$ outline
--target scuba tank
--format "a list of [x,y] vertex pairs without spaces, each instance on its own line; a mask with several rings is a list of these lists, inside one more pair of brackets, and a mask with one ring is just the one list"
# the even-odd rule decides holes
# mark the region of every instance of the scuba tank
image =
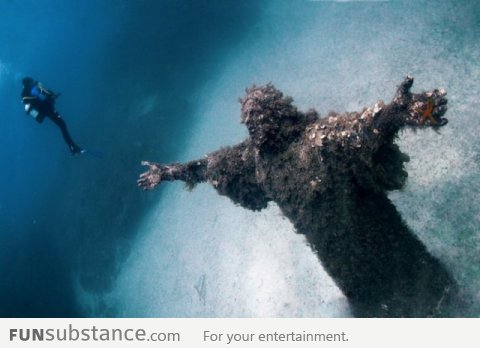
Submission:
[[25,104],[25,112],[29,115],[36,119],[39,114],[39,112],[33,108],[32,109],[31,104]]

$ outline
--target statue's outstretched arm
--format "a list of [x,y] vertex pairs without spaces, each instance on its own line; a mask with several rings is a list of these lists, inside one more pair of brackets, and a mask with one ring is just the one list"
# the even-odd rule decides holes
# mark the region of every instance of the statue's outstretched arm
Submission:
[[194,185],[207,180],[206,171],[208,162],[206,158],[199,160],[193,161],[183,164],[177,163],[165,165],[158,163],[146,161],[142,161],[141,164],[148,167],[147,171],[141,174],[137,182],[140,187],[146,190],[151,190],[164,181],[170,181],[179,180],[183,181],[189,185]]
[[413,84],[413,78],[408,75],[399,86],[392,102],[384,107],[377,103],[374,112],[372,126],[387,135],[392,132],[396,132],[400,128],[405,126],[416,127],[428,126],[435,127],[440,127],[447,124],[448,120],[442,116],[447,112],[447,106],[446,91],[443,89],[435,89],[431,91],[419,93],[412,93],[410,90]]
[[201,182],[208,182],[216,189],[219,194],[229,197],[234,202],[248,209],[255,210],[260,210],[266,207],[270,199],[265,193],[261,186],[257,183],[255,161],[255,157],[249,141],[245,141],[233,147],[227,147],[211,153],[207,155],[203,159],[191,161],[184,164],[176,163],[165,165],[145,161],[141,163],[149,168],[142,174],[137,182],[139,186],[146,190],[151,190],[164,181],[180,180],[185,182],[187,186],[192,187]]

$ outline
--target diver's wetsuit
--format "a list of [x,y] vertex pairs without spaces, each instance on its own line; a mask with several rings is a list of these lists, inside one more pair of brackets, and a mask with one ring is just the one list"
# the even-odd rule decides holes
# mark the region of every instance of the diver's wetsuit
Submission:
[[56,110],[54,105],[55,95],[52,91],[45,89],[32,79],[25,78],[23,82],[23,88],[21,96],[23,102],[26,106],[26,112],[29,114],[36,111],[38,113],[35,117],[36,121],[40,123],[47,117],[59,127],[62,133],[64,139],[73,155],[81,153],[82,149],[73,141],[67,129],[66,124],[59,113]]

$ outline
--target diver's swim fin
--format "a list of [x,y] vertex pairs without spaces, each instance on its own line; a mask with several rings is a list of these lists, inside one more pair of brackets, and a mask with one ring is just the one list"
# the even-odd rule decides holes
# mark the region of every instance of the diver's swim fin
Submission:
[[97,158],[103,158],[103,153],[99,151],[91,150],[89,150],[77,147],[72,151],[71,152],[72,156],[89,155],[90,155]]
[[99,151],[93,150],[82,149],[81,153],[79,154],[85,154],[90,155],[97,158],[102,159],[103,159],[104,155],[103,152]]

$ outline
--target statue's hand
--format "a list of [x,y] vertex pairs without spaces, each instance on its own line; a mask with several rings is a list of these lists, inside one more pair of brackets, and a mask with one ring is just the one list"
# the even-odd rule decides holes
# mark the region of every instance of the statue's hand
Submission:
[[407,110],[408,114],[406,118],[406,123],[411,126],[427,126],[438,127],[446,125],[448,121],[447,119],[442,117],[447,111],[447,106],[446,91],[443,89],[436,89],[432,91],[416,94],[411,92],[410,90],[413,84],[413,77],[407,76],[398,88],[393,103]]
[[163,181],[168,180],[171,175],[171,169],[169,166],[165,166],[160,164],[146,161],[142,161],[141,164],[148,167],[148,171],[142,173],[137,181],[138,186],[146,190],[151,190]]
[[447,106],[446,91],[443,89],[435,89],[435,90],[418,94],[413,94],[411,101],[408,106],[408,111],[409,115],[407,118],[407,123],[412,126],[423,126],[440,127],[445,125],[448,123],[448,119],[441,117],[447,112]]

